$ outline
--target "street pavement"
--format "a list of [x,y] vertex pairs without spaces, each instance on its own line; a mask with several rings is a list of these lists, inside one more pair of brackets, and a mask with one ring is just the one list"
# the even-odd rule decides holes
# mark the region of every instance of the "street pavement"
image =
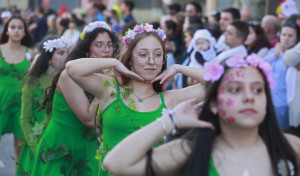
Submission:
[[13,139],[13,135],[11,134],[6,134],[1,137],[0,144],[0,176],[14,176],[14,172],[15,165],[14,167],[14,162],[11,157],[14,156],[12,157],[16,156],[14,154]]

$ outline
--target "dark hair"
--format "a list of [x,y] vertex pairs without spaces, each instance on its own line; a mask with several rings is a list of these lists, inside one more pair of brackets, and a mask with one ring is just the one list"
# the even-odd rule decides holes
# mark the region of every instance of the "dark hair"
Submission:
[[65,65],[68,61],[75,60],[81,58],[89,57],[89,51],[91,44],[95,39],[98,35],[99,33],[103,33],[107,32],[111,39],[113,44],[115,45],[114,48],[114,52],[112,57],[116,57],[118,55],[119,51],[119,46],[118,37],[115,33],[103,28],[97,28],[90,32],[86,34],[85,35],[84,40],[78,39],[76,45],[68,56],[65,62],[62,66],[58,72],[58,73],[54,78],[50,87],[46,89],[45,94],[45,100],[42,105],[42,108],[47,108],[47,113],[51,113],[53,96],[56,88],[56,85],[60,76],[61,72],[65,69]]
[[[294,14],[290,16],[286,21],[287,22],[291,22],[297,24],[297,20],[300,20],[300,15],[298,14]],[[299,24],[298,26],[300,27]]]
[[93,7],[99,9],[97,10],[101,12],[102,13],[105,9],[106,11],[106,6],[104,4],[98,3],[93,3]]
[[160,28],[160,23],[158,22],[153,22],[152,21],[153,29],[157,29]]
[[[166,51],[164,43],[157,33],[153,32],[144,32],[138,35],[133,39],[128,47],[129,48],[125,48],[120,55],[120,60],[123,64],[125,66],[129,69],[130,69],[130,65],[129,64],[132,58],[132,52],[135,47],[138,43],[139,41],[146,37],[151,36],[155,37],[161,44],[163,51],[164,55],[163,56],[163,60],[164,58],[165,62],[162,66],[161,72],[162,72],[166,69],[167,65],[166,60],[167,60],[166,55]],[[162,91],[162,85],[158,83],[160,82],[158,81],[157,81],[153,83],[153,88],[157,93]],[[122,78],[124,83],[127,83],[129,80],[129,78],[123,76]]]
[[240,20],[241,14],[240,16],[240,11],[238,9],[232,7],[228,8],[227,8],[221,11],[224,12],[230,13],[233,19],[233,21],[236,20]]
[[178,12],[181,11],[181,7],[180,4],[176,3],[173,3],[167,6],[169,10],[170,9],[172,11],[174,11],[173,15],[174,14]]
[[33,78],[37,78],[48,69],[49,65],[49,61],[51,60],[53,55],[56,50],[55,47],[52,52],[47,52],[43,47],[43,43],[48,40],[52,40],[60,37],[58,36],[51,36],[41,42],[39,48],[39,53],[40,53],[38,57],[36,58],[36,62],[34,63],[32,67],[28,72],[24,80],[24,84],[29,79]]
[[202,29],[203,29],[203,26],[199,24],[193,24],[186,29],[186,33],[189,33],[193,38],[193,36],[197,30]]
[[[209,160],[211,156],[214,141],[216,136],[218,136],[221,132],[219,121],[217,116],[212,113],[210,109],[210,103],[217,100],[217,91],[225,73],[224,73],[222,77],[217,81],[213,83],[206,83],[206,95],[203,106],[202,111],[199,115],[199,119],[210,122],[215,126],[215,130],[205,129],[192,129],[186,138],[194,140],[192,151],[189,156],[188,160],[182,169],[179,175],[199,175],[208,176],[209,168],[214,166],[209,166]],[[269,156],[271,161],[272,169],[275,175],[275,176],[279,176],[277,163],[281,159],[290,161],[294,166],[295,175],[297,175],[298,167],[295,153],[288,141],[284,136],[278,124],[269,86],[269,84],[262,70],[258,69],[263,78],[265,84],[264,85],[267,100],[266,113],[265,117],[263,121],[259,126],[259,134],[264,142],[268,151]],[[226,68],[225,72],[230,69]],[[291,171],[289,171],[289,175],[291,175]],[[285,162],[287,168],[287,163]]]
[[61,34],[62,35],[68,28],[68,27],[70,20],[65,18],[62,18],[60,22],[58,23],[65,28],[63,30]]
[[221,35],[222,33],[220,29],[220,25],[216,23],[209,23],[207,24],[206,25],[206,29],[209,30],[209,31],[213,37],[215,37],[217,40]]
[[134,21],[130,21],[126,23],[125,23],[123,27],[121,27],[120,33],[123,37],[124,36],[126,31],[129,29],[133,29],[134,27],[137,23]]
[[34,45],[34,43],[31,35],[29,31],[28,32],[28,28],[25,21],[24,20],[21,16],[15,15],[17,16],[12,16],[5,24],[2,32],[0,40],[0,44],[3,44],[8,42],[8,37],[7,33],[9,24],[12,20],[16,19],[21,20],[24,26],[24,29],[25,35],[22,39],[21,41],[21,45],[23,45],[29,47],[33,47]]
[[124,0],[123,3],[127,4],[125,5],[129,7],[130,11],[132,11],[135,6],[135,3],[133,1],[129,0]]
[[[259,25],[261,24],[251,23],[250,21],[249,26],[251,28],[252,28],[256,35],[256,37],[255,41],[247,46],[248,50],[248,54],[255,53],[257,53],[260,49],[265,47],[269,47],[269,41],[265,33],[263,28]],[[250,33],[250,30],[249,31]]]
[[211,16],[215,18],[217,22],[218,21],[219,23],[220,19],[220,14],[221,16],[220,12],[216,11],[213,11],[211,14]]
[[190,25],[193,24],[199,24],[203,26],[203,25],[202,21],[200,17],[196,15],[191,15],[188,17],[188,21]]
[[249,33],[249,27],[247,23],[239,20],[236,21],[233,21],[230,25],[234,26],[236,28],[238,36],[242,37],[244,42],[246,40]]
[[193,5],[197,13],[198,12],[202,13],[202,7],[199,3],[195,2],[189,2],[185,4],[184,8],[185,10],[186,6],[190,4],[191,5]]
[[166,20],[168,21],[165,21],[165,24],[168,30],[173,30],[174,35],[176,32],[177,25],[174,21],[170,20]]
[[292,28],[296,30],[297,38],[297,42],[296,42],[297,44],[300,40],[300,28],[296,23],[290,22],[286,22],[282,24],[280,31],[280,33],[283,27],[288,27]]

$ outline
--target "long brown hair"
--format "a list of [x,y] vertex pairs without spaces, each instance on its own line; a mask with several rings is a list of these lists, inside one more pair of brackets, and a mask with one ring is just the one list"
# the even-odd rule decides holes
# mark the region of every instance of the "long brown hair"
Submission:
[[[130,64],[129,64],[132,58],[132,53],[135,47],[139,42],[141,40],[145,38],[145,37],[152,36],[156,38],[160,43],[163,49],[163,58],[165,61],[163,65],[160,73],[164,71],[167,67],[167,64],[166,59],[167,61],[166,55],[166,51],[164,43],[160,37],[154,32],[144,32],[138,35],[133,39],[128,47],[129,48],[125,48],[120,55],[120,60],[129,70],[130,68]],[[153,83],[153,87],[154,89],[157,93],[162,91],[162,86],[163,85],[159,84],[159,81],[157,81]],[[122,77],[124,83],[128,83],[129,79],[130,78],[124,77]]]

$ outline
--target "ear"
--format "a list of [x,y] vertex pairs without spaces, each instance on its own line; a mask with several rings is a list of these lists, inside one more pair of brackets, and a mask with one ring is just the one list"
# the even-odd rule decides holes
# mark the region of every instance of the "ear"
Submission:
[[214,100],[213,99],[210,103],[210,111],[215,115],[219,114],[218,113],[218,106],[216,101]]

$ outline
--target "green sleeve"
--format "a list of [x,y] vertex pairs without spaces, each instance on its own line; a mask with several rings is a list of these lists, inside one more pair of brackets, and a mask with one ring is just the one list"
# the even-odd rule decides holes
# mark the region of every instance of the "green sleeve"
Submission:
[[25,84],[22,90],[22,102],[21,113],[21,117],[20,124],[21,122],[21,127],[23,131],[26,141],[30,148],[33,153],[34,151],[36,146],[38,142],[38,140],[35,136],[34,138],[32,129],[33,125],[33,109],[34,97],[34,93],[36,86],[33,85],[29,79]]

